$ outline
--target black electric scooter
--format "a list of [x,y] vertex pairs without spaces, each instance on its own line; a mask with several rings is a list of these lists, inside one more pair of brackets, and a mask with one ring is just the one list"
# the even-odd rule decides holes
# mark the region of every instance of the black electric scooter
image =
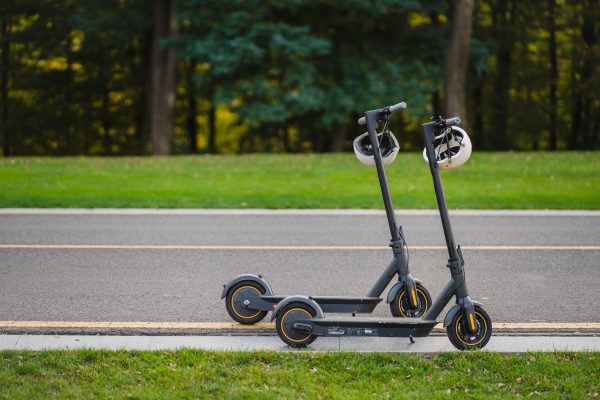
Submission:
[[[319,336],[349,336],[410,337],[412,342],[414,337],[428,336],[437,323],[436,319],[452,298],[456,296],[456,303],[449,311],[444,320],[449,339],[454,346],[460,350],[484,347],[490,339],[492,331],[492,321],[480,303],[471,300],[468,294],[465,278],[464,262],[460,246],[456,246],[454,240],[434,149],[436,132],[461,122],[459,117],[444,120],[438,116],[431,122],[422,125],[423,134],[429,166],[431,172],[449,257],[447,264],[452,278],[433,303],[428,307],[422,318],[412,318],[398,319],[390,318],[324,317],[324,309],[316,298],[304,296],[291,296],[281,300],[273,311],[272,318],[276,320],[275,324],[279,337],[287,344],[293,347],[303,347],[312,342]],[[392,245],[396,257],[403,259],[406,252],[400,234],[394,235],[393,210],[376,131],[379,122],[387,120],[390,114],[395,111],[395,106],[366,112],[364,117],[359,120],[360,125],[366,123],[372,146],[385,206],[392,231]],[[383,283],[386,279],[380,279],[379,283]],[[395,270],[389,266],[388,271]]]
[[[381,159],[376,165],[378,171],[381,188],[386,208],[386,212],[392,239],[390,245],[393,255],[392,260],[365,297],[325,296],[310,296],[311,302],[317,305],[317,309],[322,313],[340,313],[365,314],[372,313],[375,308],[382,300],[381,295],[390,282],[398,275],[398,281],[389,291],[387,297],[391,312],[394,317],[404,317],[421,318],[428,310],[432,303],[430,294],[420,281],[412,277],[409,272],[407,248],[402,228],[397,226],[385,173]],[[269,311],[273,311],[284,299],[290,299],[290,296],[275,295],[266,280],[260,275],[244,274],[236,277],[224,285],[221,298],[225,298],[227,311],[234,320],[243,324],[253,324],[262,320]],[[385,109],[387,114],[406,108],[406,103],[400,103]],[[372,130],[376,129],[376,122],[373,122]],[[282,309],[278,306],[277,311]]]

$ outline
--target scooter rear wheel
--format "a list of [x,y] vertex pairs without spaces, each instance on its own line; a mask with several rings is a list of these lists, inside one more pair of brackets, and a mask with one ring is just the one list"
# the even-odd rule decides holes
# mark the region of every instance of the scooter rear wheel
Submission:
[[490,340],[492,332],[492,323],[491,319],[485,310],[480,306],[475,306],[475,316],[477,323],[477,331],[474,333],[469,333],[466,327],[464,317],[462,312],[458,312],[453,318],[451,322],[447,327],[447,332],[449,340],[457,349],[462,350],[479,349],[484,347]]
[[296,322],[300,322],[314,317],[317,313],[309,306],[302,303],[290,303],[280,310],[276,319],[276,329],[279,336],[282,341],[291,347],[298,348],[302,348],[313,342],[317,337],[309,332],[305,332],[294,328],[293,325]]
[[416,283],[416,292],[415,294],[418,299],[419,306],[415,309],[411,308],[409,300],[405,288],[399,291],[394,299],[390,304],[390,309],[392,316],[397,317],[422,318],[429,308],[432,302],[431,296],[426,288],[420,283]]
[[228,292],[226,298],[226,309],[231,318],[240,323],[248,325],[254,324],[262,320],[267,315],[267,311],[252,309],[245,306],[246,301],[265,293],[267,291],[261,285],[254,281],[241,281],[233,286]]

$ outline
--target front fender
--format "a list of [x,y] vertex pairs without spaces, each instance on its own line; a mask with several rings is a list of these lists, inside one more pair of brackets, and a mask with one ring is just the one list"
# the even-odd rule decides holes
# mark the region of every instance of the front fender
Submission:
[[[404,282],[399,281],[395,284],[390,290],[387,297],[387,303],[392,303],[397,295],[399,291],[401,291],[402,290],[404,286]],[[417,283],[423,283],[419,280],[413,278],[414,282]]]
[[234,278],[224,285],[222,293],[221,299],[225,298],[227,294],[231,287],[240,282],[246,280],[255,282],[261,285],[265,290],[264,294],[270,296],[274,294],[272,290],[266,281],[263,277],[259,275],[249,274],[238,275],[238,276]]
[[316,318],[324,318],[323,312],[321,308],[316,301],[309,297],[305,296],[297,295],[289,296],[279,302],[273,311],[271,315],[271,321],[275,320],[277,316],[281,309],[282,309],[287,305],[291,303],[297,302],[305,304],[309,306],[315,310],[316,314]]
[[[448,312],[444,320],[443,326],[446,327],[450,325],[452,320],[457,313],[461,312],[461,304],[455,304]],[[481,303],[477,301],[472,301],[473,305],[482,307]]]

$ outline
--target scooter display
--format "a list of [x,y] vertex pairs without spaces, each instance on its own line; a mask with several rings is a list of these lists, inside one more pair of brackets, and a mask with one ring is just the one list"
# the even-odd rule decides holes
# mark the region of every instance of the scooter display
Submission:
[[[299,300],[294,296],[276,295],[262,275],[246,274],[237,276],[224,285],[221,298],[224,298],[228,314],[236,321],[243,324],[253,324],[262,320],[269,311],[275,311],[272,316],[277,317],[281,311],[286,324],[299,315],[313,318],[328,313],[370,314],[382,300],[381,294],[397,275],[398,281],[389,289],[386,299],[393,317],[421,318],[427,313],[432,303],[430,294],[422,283],[410,275],[408,261],[408,250],[402,227],[397,225],[384,168],[379,153],[379,161],[376,165],[383,197],[391,236],[390,246],[394,257],[365,296],[348,297],[344,296],[319,296],[303,297]],[[291,333],[289,343],[296,346],[308,344],[315,337],[311,332],[305,339],[296,339],[304,334]],[[406,109],[406,103],[400,103],[379,111],[377,119],[385,117],[390,113]],[[369,132],[375,132],[377,123],[374,119],[369,126]],[[299,311],[294,309],[296,302],[303,303]],[[282,331],[283,338],[290,329],[296,329],[288,327],[286,331]],[[305,332],[300,328],[297,332]]]

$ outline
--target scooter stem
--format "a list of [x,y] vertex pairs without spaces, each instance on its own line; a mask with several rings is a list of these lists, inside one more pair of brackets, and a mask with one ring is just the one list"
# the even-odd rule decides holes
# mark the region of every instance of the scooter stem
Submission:
[[391,197],[382,158],[376,131],[379,119],[381,118],[381,114],[380,110],[373,110],[365,113],[367,128],[373,149],[374,157],[385,208],[390,230],[392,241],[398,241],[399,239],[398,229]]
[[425,124],[422,124],[424,141],[425,143],[428,162],[433,180],[436,197],[441,219],[447,247],[450,260],[454,261],[459,260],[459,255],[455,243],[444,193],[439,172],[437,165],[434,146],[436,122],[430,122]]

